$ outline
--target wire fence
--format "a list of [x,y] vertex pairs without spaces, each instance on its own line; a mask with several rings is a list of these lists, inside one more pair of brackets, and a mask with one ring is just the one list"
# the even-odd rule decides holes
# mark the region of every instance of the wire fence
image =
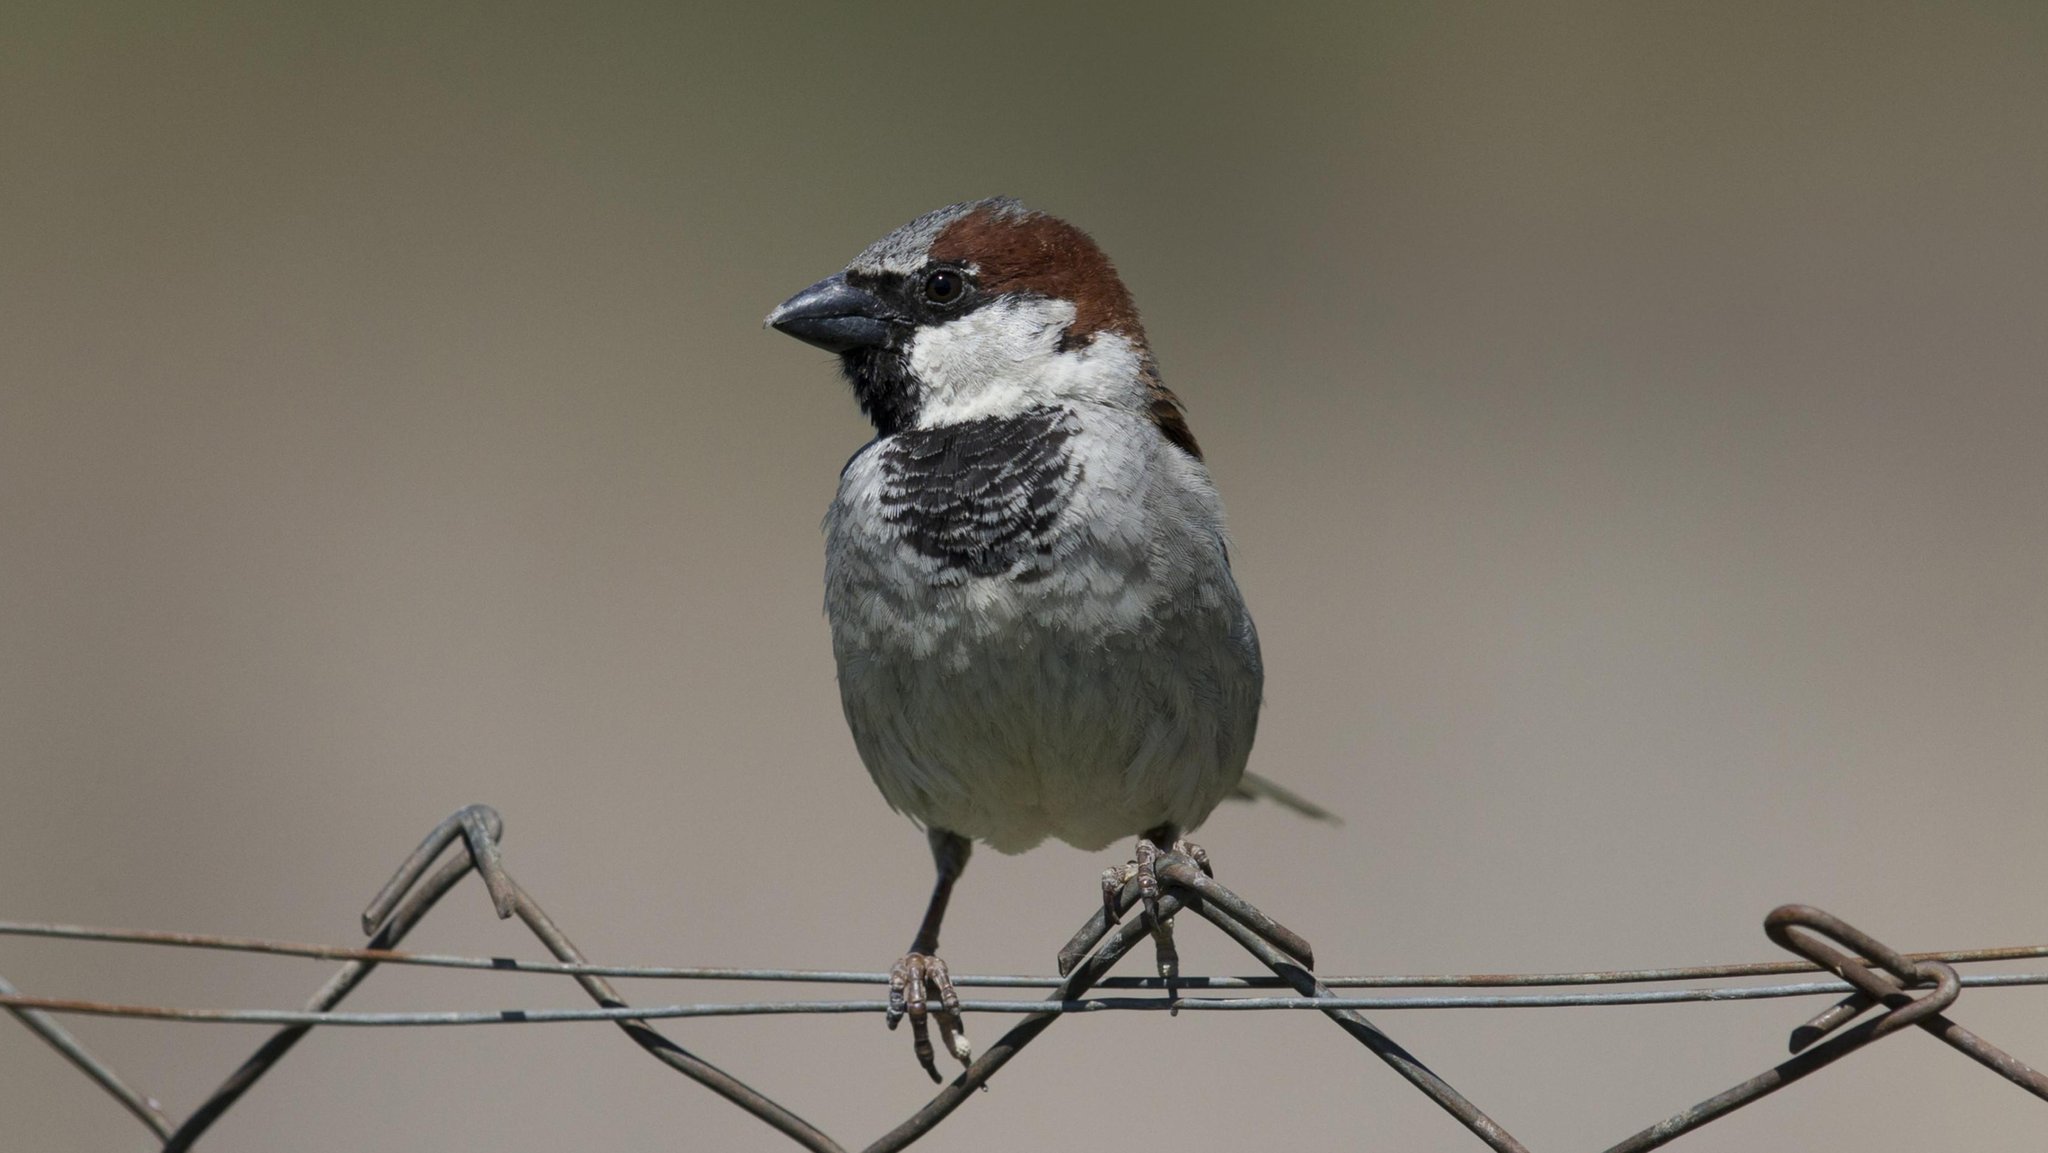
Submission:
[[[501,853],[502,820],[481,804],[454,813],[431,832],[364,912],[364,948],[186,933],[0,921],[0,935],[231,951],[342,961],[344,966],[299,1011],[175,1008],[30,996],[0,977],[0,1005],[63,1055],[154,1133],[169,1153],[188,1149],[314,1027],[426,1027],[609,1021],[645,1051],[812,1151],[844,1153],[844,1147],[787,1108],[663,1035],[651,1020],[797,1014],[888,1013],[887,999],[809,999],[629,1006],[610,978],[885,986],[888,973],[592,964],[505,869]],[[2048,1078],[1945,1016],[1963,988],[2048,985],[2048,972],[1958,974],[1956,965],[2048,957],[2048,945],[1903,954],[1823,911],[1794,904],[1772,910],[1763,923],[1767,937],[1802,960],[1576,973],[1318,977],[1307,944],[1178,854],[1167,854],[1159,867],[1161,919],[1186,910],[1214,924],[1271,973],[1252,977],[1110,977],[1108,971],[1156,930],[1150,915],[1121,919],[1140,900],[1135,879],[1118,896],[1118,917],[1099,909],[1059,954],[1062,976],[957,975],[957,988],[1051,989],[1044,998],[961,999],[960,1011],[1024,1016],[916,1113],[865,1147],[867,1153],[902,1149],[930,1132],[1044,1030],[1068,1013],[1320,1011],[1498,1153],[1527,1153],[1524,1145],[1364,1016],[1361,1011],[1578,1007],[1833,996],[1836,1002],[1791,1032],[1789,1059],[1609,1147],[1606,1153],[1638,1153],[1660,1147],[1901,1029],[1915,1025],[2045,1102]],[[85,1048],[55,1018],[64,1014],[280,1026],[205,1101],[179,1122]],[[334,1008],[380,964],[573,977],[595,1002],[595,1008],[353,1013]],[[401,951],[396,947],[448,891],[473,870],[481,876],[499,916],[524,922],[556,960],[533,961]],[[1341,995],[1339,989],[1494,989],[1573,987],[1579,991]],[[1836,978],[1767,984],[1724,982],[1823,973]],[[1686,987],[1589,991],[1583,987],[1683,983]],[[1264,990],[1290,990],[1293,995],[1243,995]]]

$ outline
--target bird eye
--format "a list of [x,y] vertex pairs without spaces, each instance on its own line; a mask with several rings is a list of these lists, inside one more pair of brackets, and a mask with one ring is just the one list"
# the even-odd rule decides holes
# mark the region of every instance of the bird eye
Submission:
[[958,272],[950,269],[939,269],[929,273],[924,282],[924,296],[931,303],[941,305],[951,304],[960,299],[966,288],[965,278]]

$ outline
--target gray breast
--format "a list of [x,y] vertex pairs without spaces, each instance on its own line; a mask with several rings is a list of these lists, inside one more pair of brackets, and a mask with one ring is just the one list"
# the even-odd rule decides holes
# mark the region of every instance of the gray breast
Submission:
[[936,562],[940,573],[948,577],[987,576],[1015,571],[1015,578],[1029,580],[1045,571],[1050,558],[1053,527],[1072,495],[1067,442],[1079,429],[1078,419],[1064,408],[1038,407],[1016,415],[983,418],[940,427],[906,430],[892,437],[881,460],[883,482],[879,496],[883,516],[913,551]]

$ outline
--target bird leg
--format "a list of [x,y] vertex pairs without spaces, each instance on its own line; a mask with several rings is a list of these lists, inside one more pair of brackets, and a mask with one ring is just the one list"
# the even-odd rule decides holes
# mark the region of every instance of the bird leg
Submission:
[[944,962],[937,955],[939,931],[954,883],[963,871],[972,847],[968,839],[935,827],[927,831],[936,869],[936,879],[924,919],[908,953],[890,968],[887,1025],[893,1031],[907,1015],[912,1025],[913,1049],[919,1063],[936,1084],[941,1081],[928,1031],[928,1020],[937,1019],[942,1040],[952,1055],[964,1066],[972,1062],[972,1049],[961,1023],[958,998]]
[[1214,877],[1208,854],[1201,847],[1180,837],[1173,825],[1162,825],[1141,835],[1136,844],[1133,859],[1124,866],[1105,869],[1101,881],[1106,925],[1115,925],[1120,918],[1120,895],[1124,886],[1135,878],[1140,896],[1151,925],[1159,975],[1170,983],[1178,977],[1179,960],[1173,937],[1171,918],[1161,916],[1159,868],[1162,855],[1169,852],[1181,854],[1194,862],[1204,875]]

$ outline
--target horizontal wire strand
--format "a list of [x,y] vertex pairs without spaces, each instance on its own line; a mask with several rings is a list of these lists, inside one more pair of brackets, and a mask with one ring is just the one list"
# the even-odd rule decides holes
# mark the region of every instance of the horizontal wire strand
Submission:
[[[619,1008],[393,1012],[321,1012],[272,1010],[185,1009],[9,994],[0,996],[0,1007],[57,1013],[201,1023],[372,1027],[568,1023],[715,1017],[883,1013],[889,1008],[887,1000],[797,1001],[688,1004]],[[961,1000],[960,1011],[997,1014],[1076,1013],[1107,1011],[1207,1011],[1475,1009],[1580,1007],[1725,1002],[1823,995],[1839,996],[1854,991],[1846,982],[1831,981],[1769,986],[1731,986],[1608,993],[1475,996],[1335,998],[1287,997],[1208,998],[1094,998],[1056,1002],[1037,1000]],[[1963,987],[2010,987],[2048,984],[2048,973],[1972,975],[1961,979]]]
[[[515,973],[655,979],[873,984],[888,982],[888,973],[842,970],[580,964],[372,949],[254,938],[32,922],[0,921],[0,935],[206,949],[328,960],[360,960],[391,964]],[[1817,973],[1821,967],[1802,960],[1584,972],[1333,976],[1319,978],[1331,988],[1520,987],[1644,983]],[[1908,959],[1965,964],[2048,957],[2048,944],[1905,954]],[[1031,975],[953,975],[956,987],[1055,988],[1062,982],[1058,977]],[[1182,977],[1175,984],[1183,989],[1249,989],[1285,987],[1274,977]],[[1151,977],[1105,978],[1099,988],[1165,989],[1165,981]]]

